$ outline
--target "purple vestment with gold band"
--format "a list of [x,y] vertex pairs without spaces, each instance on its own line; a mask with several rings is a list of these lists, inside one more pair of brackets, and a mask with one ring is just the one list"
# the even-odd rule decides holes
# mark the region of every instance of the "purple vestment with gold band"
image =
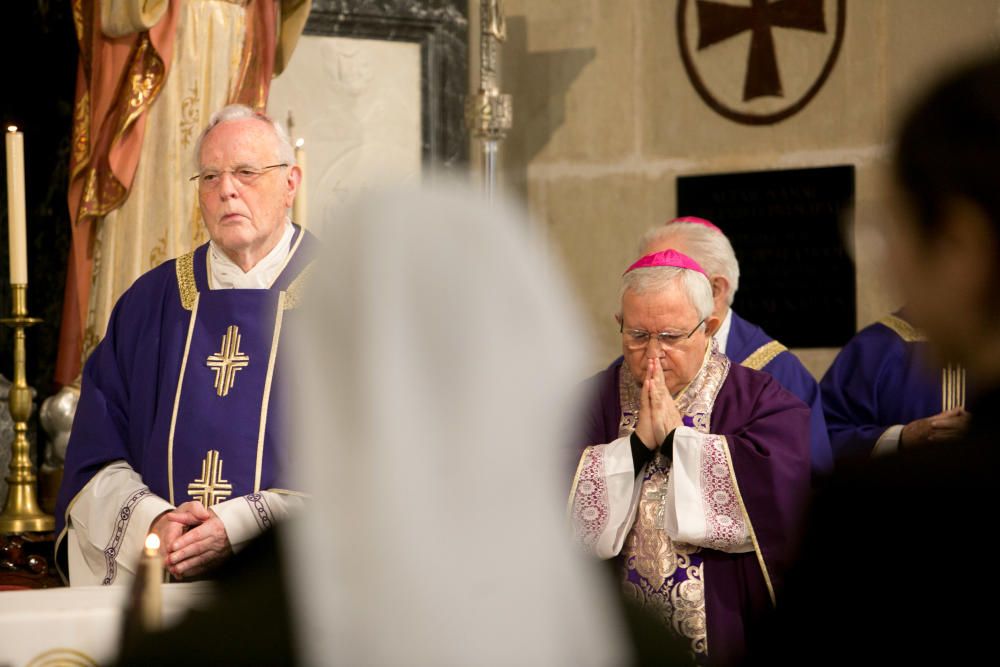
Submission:
[[[81,394],[68,447],[63,481],[57,504],[57,554],[63,546],[68,512],[75,498],[97,472],[113,461],[124,460],[138,473],[151,492],[177,505],[196,498],[208,506],[229,498],[252,497],[261,490],[282,487],[285,462],[281,380],[288,328],[294,326],[295,312],[307,267],[316,253],[317,238],[296,226],[286,264],[268,289],[210,289],[208,243],[143,275],[124,293],[113,310],[105,337],[87,360],[82,377]],[[121,509],[121,519],[127,523],[130,507]]]

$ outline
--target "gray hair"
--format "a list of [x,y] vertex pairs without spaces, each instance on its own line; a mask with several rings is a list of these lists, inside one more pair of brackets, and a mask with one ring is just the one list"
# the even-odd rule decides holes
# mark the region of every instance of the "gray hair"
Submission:
[[711,284],[705,275],[697,271],[675,267],[648,267],[630,271],[623,276],[620,298],[620,303],[627,291],[639,294],[664,290],[677,280],[702,321],[713,315],[714,305]]
[[669,222],[669,223],[651,228],[644,234],[640,242],[640,255],[648,254],[647,249],[669,237],[681,239],[687,254],[706,270],[709,276],[720,275],[726,278],[730,286],[726,301],[731,306],[739,286],[740,268],[731,244],[724,234],[698,223],[688,222]]
[[295,164],[295,152],[287,133],[281,125],[265,114],[254,110],[248,106],[240,104],[231,104],[212,114],[207,125],[198,138],[195,148],[195,161],[200,170],[201,147],[205,138],[212,129],[221,124],[228,122],[245,119],[254,119],[268,124],[273,130],[278,141],[277,160],[286,163],[290,166]]

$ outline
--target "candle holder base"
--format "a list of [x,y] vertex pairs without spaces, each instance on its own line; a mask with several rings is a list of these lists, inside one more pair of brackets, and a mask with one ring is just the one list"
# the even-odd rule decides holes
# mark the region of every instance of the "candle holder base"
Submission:
[[36,504],[36,495],[33,482],[15,481],[8,480],[9,484],[7,501],[4,507],[13,511],[5,511],[0,517],[0,534],[35,532],[49,532],[54,530],[55,522],[53,516],[44,513]]

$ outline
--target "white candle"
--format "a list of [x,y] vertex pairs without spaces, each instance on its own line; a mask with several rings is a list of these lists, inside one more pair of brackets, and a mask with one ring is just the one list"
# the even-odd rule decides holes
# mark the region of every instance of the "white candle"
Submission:
[[11,284],[27,285],[26,205],[25,199],[23,144],[23,134],[17,131],[16,126],[8,126],[6,136],[6,157],[8,204],[8,225],[9,247],[10,279]]
[[301,138],[296,141],[295,148],[295,157],[296,163],[302,173],[300,182],[293,206],[293,221],[304,229],[307,225],[306,204],[306,168],[305,163],[304,140]]
[[140,568],[142,580],[141,585],[140,611],[143,628],[147,631],[159,629],[162,624],[162,595],[163,561],[159,552],[160,538],[154,533],[149,533],[146,539]]

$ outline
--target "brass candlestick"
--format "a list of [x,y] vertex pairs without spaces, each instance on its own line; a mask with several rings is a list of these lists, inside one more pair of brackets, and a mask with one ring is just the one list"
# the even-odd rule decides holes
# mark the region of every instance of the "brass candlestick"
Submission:
[[9,409],[14,425],[15,436],[12,447],[12,455],[7,478],[8,486],[7,500],[3,512],[0,516],[0,533],[45,532],[54,530],[54,517],[45,513],[39,508],[36,497],[36,477],[29,455],[29,443],[27,437],[27,423],[31,413],[31,393],[26,381],[25,358],[25,328],[42,322],[40,318],[27,316],[26,284],[12,284],[12,317],[0,319],[1,323],[14,329],[14,380],[9,392]]
[[497,153],[500,144],[513,124],[512,95],[499,93],[499,55],[500,44],[506,41],[506,24],[501,0],[481,0],[480,31],[480,80],[478,92],[467,97],[465,111],[466,125],[474,137],[482,142],[483,168],[483,185],[488,200],[492,200],[497,186]]

